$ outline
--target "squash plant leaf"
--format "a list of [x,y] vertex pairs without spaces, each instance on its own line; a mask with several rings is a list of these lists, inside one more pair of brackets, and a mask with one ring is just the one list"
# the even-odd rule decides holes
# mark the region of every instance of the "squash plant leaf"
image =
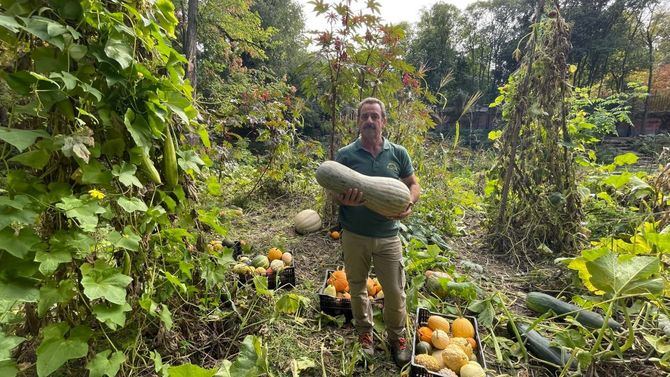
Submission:
[[113,352],[109,349],[96,354],[95,357],[85,366],[90,372],[89,376],[92,377],[104,377],[102,376],[112,377],[116,376],[122,364],[125,362],[126,358],[123,352],[119,351]]
[[92,306],[92,311],[100,322],[104,323],[112,330],[116,330],[117,326],[122,327],[125,325],[126,317],[125,313],[131,311],[131,306],[126,303],[120,305],[101,303],[99,303]]
[[12,129],[5,127],[0,127],[0,140],[1,140],[17,148],[22,153],[25,149],[34,144],[37,138],[46,138],[50,136],[45,131],[39,130],[26,130]]
[[628,256],[630,255],[617,256],[617,254],[610,252],[593,261],[586,262],[586,267],[591,276],[590,281],[595,287],[607,293],[619,296],[627,294],[641,294],[645,293],[658,294],[663,291],[664,286],[663,279],[653,276],[659,273],[660,269],[660,264],[657,257],[647,256]]
[[205,369],[199,366],[191,364],[184,364],[177,366],[173,366],[168,369],[168,373],[169,377],[212,377],[218,371],[215,369]]
[[76,295],[74,281],[67,279],[69,280],[61,280],[56,286],[56,282],[50,282],[42,286],[39,291],[38,315],[41,319],[53,305],[60,303],[65,303],[72,299]]
[[263,346],[261,338],[256,336],[247,335],[240,346],[239,355],[230,367],[230,376],[253,377],[264,374],[263,372],[267,371],[269,366],[267,356],[267,348]]
[[18,369],[15,361],[10,359],[6,359],[4,360],[0,360],[0,375],[2,376],[11,377],[15,377],[18,373]]
[[116,269],[108,265],[102,260],[97,260],[94,265],[87,263],[80,267],[82,275],[81,283],[84,288],[84,294],[91,300],[103,298],[110,302],[118,305],[122,305],[126,303],[126,288],[133,279],[130,277],[122,274]]
[[[61,367],[68,360],[80,358],[86,356],[88,352],[88,346],[87,342],[91,334],[91,330],[88,327],[82,326],[70,329],[66,323],[63,322],[50,325],[43,329],[43,340],[36,352],[37,356],[37,373],[40,377],[49,375]],[[69,331],[69,337],[65,336]]]
[[112,171],[112,175],[118,178],[119,181],[126,187],[134,186],[138,188],[143,188],[143,186],[139,180],[135,175],[137,168],[135,165],[124,162],[123,161],[122,165],[114,165]]
[[22,337],[12,336],[8,336],[4,333],[0,331],[0,360],[9,359],[11,356],[11,351],[26,339]]
[[0,231],[0,250],[4,250],[16,257],[22,259],[28,255],[31,251],[35,251],[36,246],[40,243],[39,237],[35,234],[33,230],[29,228],[23,228],[17,233],[12,229],[8,227]]
[[275,306],[275,313],[293,314],[297,312],[301,306],[304,307],[308,307],[310,302],[309,298],[297,294],[291,293],[287,293],[282,296],[277,302]]

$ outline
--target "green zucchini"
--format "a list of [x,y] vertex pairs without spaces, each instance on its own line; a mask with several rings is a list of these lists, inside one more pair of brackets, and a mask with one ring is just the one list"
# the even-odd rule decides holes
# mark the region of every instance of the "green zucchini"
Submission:
[[[550,345],[550,341],[534,330],[529,330],[529,325],[521,323],[515,323],[523,342],[527,350],[536,357],[549,363],[562,368],[567,364],[571,357],[570,353],[564,349]],[[514,337],[513,325],[510,320],[507,325],[507,329],[510,336]],[[572,366],[576,365],[573,360]]]
[[[599,314],[579,307],[543,293],[537,292],[529,292],[526,298],[526,304],[528,308],[538,313],[543,314],[551,310],[559,316],[568,315],[572,315],[580,323],[586,327],[594,329],[600,329],[604,322],[604,318]],[[607,326],[616,331],[620,331],[623,327],[618,322],[610,318]]]

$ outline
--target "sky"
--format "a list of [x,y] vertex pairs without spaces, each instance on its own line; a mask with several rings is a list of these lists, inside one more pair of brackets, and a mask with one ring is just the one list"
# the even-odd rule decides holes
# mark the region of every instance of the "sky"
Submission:
[[[425,8],[429,8],[434,4],[441,1],[437,0],[377,0],[381,5],[381,16],[385,22],[398,23],[404,21],[411,23],[416,23],[420,20],[421,9]],[[313,6],[307,2],[310,0],[296,0],[303,6],[303,13],[306,19],[306,30],[322,29],[324,20],[322,17],[316,17],[313,11]],[[470,4],[476,0],[442,0],[441,2],[452,4],[463,10]],[[360,6],[365,4],[365,0],[360,0],[357,2]],[[331,3],[334,1],[326,1]]]

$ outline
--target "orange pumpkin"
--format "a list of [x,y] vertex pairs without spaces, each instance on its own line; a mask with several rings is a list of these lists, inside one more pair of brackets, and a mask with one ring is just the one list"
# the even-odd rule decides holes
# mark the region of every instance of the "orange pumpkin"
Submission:
[[342,270],[338,270],[333,272],[328,280],[328,283],[334,286],[337,292],[349,292],[349,285],[346,277],[346,273]]
[[475,339],[471,337],[468,337],[467,340],[470,344],[473,350],[475,350],[477,347],[477,343]]
[[283,253],[281,250],[275,247],[272,247],[268,252],[267,256],[270,262],[271,262],[278,259],[281,260]]
[[452,322],[451,329],[452,333],[454,337],[473,338],[475,334],[475,329],[471,322],[467,319],[463,317],[459,317]]
[[334,240],[339,240],[341,236],[340,232],[336,231],[332,231],[331,233],[330,231],[330,237]]
[[373,296],[376,294],[377,290],[376,291],[376,286],[373,279],[369,278],[367,280],[367,288],[368,296]]
[[429,343],[430,344],[432,344],[432,336],[433,332],[430,328],[426,326],[423,326],[418,329],[418,333],[421,341],[425,341]]

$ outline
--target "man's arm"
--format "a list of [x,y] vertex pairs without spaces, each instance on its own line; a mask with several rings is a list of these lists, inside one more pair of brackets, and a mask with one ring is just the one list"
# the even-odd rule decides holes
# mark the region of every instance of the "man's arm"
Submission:
[[390,216],[391,219],[400,220],[408,216],[412,212],[412,208],[415,203],[419,200],[421,191],[418,179],[415,174],[411,174],[410,176],[399,179],[404,183],[405,183],[410,191],[410,202],[408,206],[405,211],[399,214],[394,216]]

